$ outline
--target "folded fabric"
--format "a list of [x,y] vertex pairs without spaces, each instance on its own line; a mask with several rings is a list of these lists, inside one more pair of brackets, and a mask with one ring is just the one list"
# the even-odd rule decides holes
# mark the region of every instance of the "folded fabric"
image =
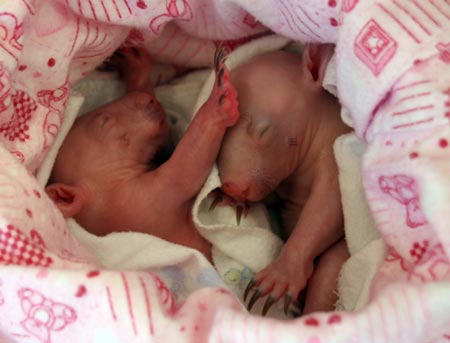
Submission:
[[[205,341],[243,341],[368,342],[447,342],[450,338],[449,260],[448,199],[448,149],[450,4],[444,0],[415,1],[393,0],[260,0],[256,7],[254,1],[244,0],[208,1],[203,0],[161,1],[20,0],[2,2],[0,12],[0,167],[0,235],[2,271],[0,278],[0,337],[7,342],[64,342]],[[100,268],[95,257],[76,240],[34,176],[61,127],[71,87],[114,51],[128,37],[128,43],[152,44],[153,52],[167,62],[175,61],[193,66],[208,66],[217,42],[224,39],[230,47],[269,30],[300,42],[311,41],[335,43],[338,98],[347,109],[358,138],[364,140],[367,148],[362,157],[362,178],[369,207],[386,249],[386,257],[371,283],[367,299],[354,297],[356,306],[368,301],[358,312],[318,313],[286,323],[248,316],[233,294],[222,288],[202,289],[193,293],[181,304],[176,302],[163,281],[149,272],[110,271]]]

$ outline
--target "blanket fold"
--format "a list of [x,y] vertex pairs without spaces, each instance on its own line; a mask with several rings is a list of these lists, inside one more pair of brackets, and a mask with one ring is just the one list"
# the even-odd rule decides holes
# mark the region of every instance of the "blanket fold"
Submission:
[[[450,284],[448,198],[450,90],[450,3],[445,0],[260,0],[257,4],[251,0],[132,0],[19,0],[0,3],[0,225],[0,338],[6,342],[54,342],[245,341],[269,342],[287,340],[310,342],[446,342],[450,340]],[[362,155],[352,156],[353,138],[344,138],[334,147],[343,164],[341,177],[350,193],[366,199],[379,239],[363,211],[346,220],[347,239],[353,254],[342,274],[342,282],[354,283],[354,288],[341,288],[341,306],[345,311],[314,314],[288,322],[264,319],[248,315],[234,294],[224,287],[216,272],[193,251],[183,251],[171,268],[159,267],[158,276],[147,271],[123,270],[127,257],[111,260],[121,269],[109,270],[70,229],[42,189],[49,172],[38,170],[68,123],[75,118],[80,102],[72,91],[74,83],[83,78],[123,43],[146,45],[159,60],[191,67],[209,66],[216,45],[224,39],[232,49],[270,31],[300,42],[312,41],[336,43],[337,95],[347,111],[345,115],[365,147]],[[202,213],[208,202],[207,192],[218,185],[217,180],[206,185],[205,191],[196,203],[197,223],[205,223],[204,232],[211,222]],[[239,289],[252,274],[234,266],[227,279]],[[365,196],[350,184],[353,174],[344,167],[359,165]],[[343,204],[346,215],[365,206],[345,198]],[[353,271],[366,270],[366,279],[358,279]],[[223,255],[233,253],[234,244],[219,251]],[[359,228],[367,229],[367,235],[356,236]],[[210,228],[218,238],[224,232]],[[192,268],[196,273],[184,273],[185,268]],[[262,225],[258,218],[252,225]]]

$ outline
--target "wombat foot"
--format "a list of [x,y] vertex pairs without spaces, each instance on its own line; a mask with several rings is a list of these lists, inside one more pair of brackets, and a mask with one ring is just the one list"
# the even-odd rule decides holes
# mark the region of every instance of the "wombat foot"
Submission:
[[128,91],[145,91],[151,89],[151,81],[150,79],[152,64],[151,58],[148,52],[144,48],[132,47],[127,48],[121,48],[115,51],[111,58],[104,62],[104,63],[100,70],[109,71],[117,71],[122,79],[125,83]]
[[226,52],[223,47],[219,46],[216,50],[214,58],[214,66],[216,78],[214,87],[208,100],[208,104],[214,107],[216,112],[217,112],[226,119],[226,126],[233,126],[238,121],[240,114],[238,108],[237,92],[231,82],[231,76],[229,71],[225,65],[226,56]]
[[244,293],[244,303],[251,292],[253,292],[247,307],[249,311],[260,297],[268,296],[262,310],[262,314],[265,315],[271,306],[282,298],[284,298],[284,311],[287,316],[291,306],[294,306],[295,312],[299,312],[300,308],[298,301],[300,293],[304,290],[310,277],[311,277],[314,267],[313,261],[308,259],[302,259],[299,255],[296,247],[285,245],[276,259],[257,274],[247,286]]

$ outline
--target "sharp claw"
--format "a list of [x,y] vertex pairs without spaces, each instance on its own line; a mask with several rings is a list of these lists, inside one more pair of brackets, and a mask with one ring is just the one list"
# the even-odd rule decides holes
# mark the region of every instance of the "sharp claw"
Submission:
[[214,55],[214,66],[217,71],[218,65],[218,53],[219,47],[217,47]]
[[296,310],[299,310],[301,306],[299,301],[294,301],[293,300],[292,305]]
[[219,103],[221,106],[226,98],[226,94],[222,94],[219,99]]
[[141,54],[140,50],[135,47],[133,47],[131,48],[136,57],[140,57],[141,55]]
[[293,302],[294,307],[295,305],[295,310],[297,310],[299,312],[300,316],[303,312],[305,304],[305,292],[301,292],[299,298],[298,296],[298,300]]
[[218,195],[212,202],[210,205],[208,210],[209,212],[214,210],[218,203],[222,201],[223,200],[222,196]]
[[256,282],[253,278],[248,284],[244,292],[244,297],[243,295],[244,302],[245,302],[249,293],[251,289],[255,286]]
[[117,50],[112,54],[119,57],[124,58],[126,57],[125,54],[122,53]]
[[237,225],[240,225],[240,223],[243,211],[243,207],[240,205],[239,204],[236,208],[236,219]]
[[272,305],[276,302],[275,298],[274,298],[270,295],[267,299],[262,310],[262,314],[264,317]]
[[289,314],[293,316],[294,317],[299,317],[302,313],[303,312],[302,307],[298,301],[295,301],[291,303],[291,304],[293,308],[289,310]]
[[116,70],[112,67],[105,64],[104,64],[102,65],[101,65],[96,68],[98,71],[105,72],[111,72]]
[[216,49],[214,59],[214,65],[217,73],[218,71],[219,73],[220,65],[224,63],[226,58],[225,55],[226,55],[224,47],[220,44]]
[[218,71],[221,58],[222,58],[222,51],[223,53],[222,47],[220,44],[216,49],[214,57],[214,64],[216,71]]
[[301,312],[290,310],[289,313],[292,317],[297,318],[301,316]]
[[223,86],[222,85],[224,71],[223,67],[222,69],[221,67],[217,73],[217,82],[219,87]]
[[251,298],[247,307],[248,311],[251,311],[251,309],[256,302],[261,296],[261,294],[259,290],[257,288],[254,292],[253,296]]
[[288,294],[285,295],[284,308],[284,312],[287,317],[288,314],[289,306],[292,300],[292,295]]

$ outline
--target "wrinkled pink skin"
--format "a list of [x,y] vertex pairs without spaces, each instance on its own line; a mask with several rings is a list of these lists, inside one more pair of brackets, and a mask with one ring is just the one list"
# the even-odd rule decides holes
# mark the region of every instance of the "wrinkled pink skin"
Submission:
[[268,294],[276,300],[289,293],[294,301],[308,284],[304,313],[320,310],[332,310],[336,301],[335,289],[339,272],[343,262],[349,257],[343,237],[343,219],[338,181],[338,173],[333,151],[334,139],[350,130],[340,121],[340,107],[335,98],[321,88],[325,69],[332,52],[331,46],[309,45],[302,56],[280,51],[264,55],[232,71],[232,81],[238,93],[240,118],[237,124],[226,132],[218,160],[218,165],[224,193],[238,201],[258,201],[275,196],[280,202],[281,219],[288,238],[277,259],[256,276],[256,289],[262,296]]
[[[120,51],[122,56],[114,58],[122,61],[118,67],[131,92],[117,100],[79,118],[67,136],[57,156],[50,183],[46,188],[48,194],[66,217],[74,217],[82,226],[93,234],[100,235],[121,231],[137,231],[152,234],[168,241],[197,249],[211,261],[211,244],[200,236],[191,219],[191,209],[193,200],[204,183],[216,159],[225,130],[236,123],[239,117],[235,89],[231,86],[229,73],[225,70],[221,87],[216,83],[209,99],[200,109],[169,159],[158,167],[152,164],[155,155],[166,142],[168,127],[165,112],[155,98],[147,81],[151,67],[149,56],[143,50],[128,49]],[[220,60],[219,67],[223,66]]]

